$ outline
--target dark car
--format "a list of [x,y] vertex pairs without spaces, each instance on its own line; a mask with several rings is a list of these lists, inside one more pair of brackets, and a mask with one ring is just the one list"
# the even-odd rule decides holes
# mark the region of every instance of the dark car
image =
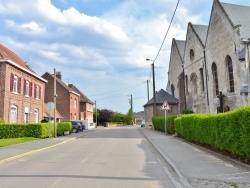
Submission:
[[80,122],[72,120],[73,121],[69,121],[72,123],[72,127],[73,131],[71,132],[76,133],[80,131],[81,131],[82,128],[80,127],[82,127],[80,123]]
[[81,127],[80,131],[83,131],[85,129],[85,125],[83,121],[81,120],[77,120],[77,123],[78,121],[81,125]]

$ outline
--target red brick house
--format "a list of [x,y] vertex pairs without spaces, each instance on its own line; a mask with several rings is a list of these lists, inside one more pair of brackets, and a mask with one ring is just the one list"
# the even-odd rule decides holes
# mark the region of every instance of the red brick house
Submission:
[[[79,104],[80,98],[80,94],[74,91],[69,87],[62,81],[62,77],[60,72],[57,72],[56,79],[56,91],[57,95],[56,108],[58,110],[62,117],[61,121],[78,120],[79,118],[80,107]],[[51,74],[47,72],[41,76],[48,81],[45,85],[45,101],[46,103],[55,101],[54,100],[54,75]]]
[[74,91],[75,91],[75,92],[80,94],[80,108],[79,119],[81,120],[88,119],[89,121],[89,123],[93,123],[93,105],[94,103],[83,94],[77,87],[72,84],[67,85]]
[[0,117],[7,123],[19,123],[40,122],[43,118],[44,96],[44,88],[47,81],[39,76],[19,57],[13,52],[7,48],[0,44]]

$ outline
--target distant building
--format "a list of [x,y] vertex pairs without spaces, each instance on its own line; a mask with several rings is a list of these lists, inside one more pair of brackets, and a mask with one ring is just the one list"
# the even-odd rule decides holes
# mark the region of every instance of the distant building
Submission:
[[[62,117],[61,121],[78,120],[79,120],[80,105],[80,94],[76,92],[71,88],[66,85],[62,80],[62,76],[60,72],[57,72],[56,75],[56,94],[57,92],[56,109],[58,110]],[[47,72],[41,76],[48,81],[45,85],[45,101],[46,103],[55,101],[54,100],[54,75],[51,74]]]
[[[177,116],[179,113],[179,109],[178,104],[179,106],[179,100],[164,90],[162,89],[158,92],[157,92],[155,96],[156,100],[156,116],[164,116],[165,114],[165,110],[162,110],[161,108],[165,100],[166,100],[171,108],[171,110],[167,112],[170,115],[176,114]],[[147,127],[150,125],[152,125],[153,109],[154,101],[152,97],[144,106],[145,120],[145,126]]]
[[43,119],[44,103],[44,93],[45,83],[47,83],[46,79],[39,76],[19,57],[13,52],[7,48],[0,44],[0,117],[7,123],[22,123],[39,122]]
[[90,123],[93,123],[93,105],[94,103],[85,95],[75,86],[72,84],[67,85],[74,91],[75,91],[75,92],[80,94],[80,104],[79,119],[82,120],[88,119],[89,124]]
[[144,111],[140,112],[135,112],[134,115],[134,123],[137,125],[141,125],[142,121],[144,120],[145,122],[145,115]]

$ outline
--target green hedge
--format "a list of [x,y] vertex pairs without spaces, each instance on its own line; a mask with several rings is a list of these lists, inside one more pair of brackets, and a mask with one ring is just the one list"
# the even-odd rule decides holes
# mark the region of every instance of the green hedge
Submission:
[[29,124],[0,124],[0,139],[5,138],[13,138],[24,137],[28,137],[45,138],[49,136],[49,132],[51,137],[52,136],[54,135],[54,128],[52,124],[46,123],[31,123]]
[[175,128],[176,132],[181,136],[188,140],[199,143],[209,145],[215,148],[220,150],[229,152],[232,154],[243,157],[249,160],[250,158],[250,106],[246,107],[242,107],[230,112],[218,114],[196,114],[184,115],[174,120]]
[[[154,129],[159,130],[163,132],[165,132],[165,117],[163,116],[155,116],[157,117],[153,117],[152,120],[154,128]],[[169,115],[171,116],[167,116],[167,133],[172,134],[175,132],[174,127],[174,119],[178,116],[174,115]]]
[[64,135],[64,131],[69,131],[69,133],[72,133],[72,123],[68,122],[60,122],[58,123],[57,124],[57,135],[60,136]]

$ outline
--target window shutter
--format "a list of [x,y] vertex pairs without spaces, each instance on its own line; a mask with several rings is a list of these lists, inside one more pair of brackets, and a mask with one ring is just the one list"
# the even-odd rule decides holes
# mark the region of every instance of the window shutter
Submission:
[[15,74],[11,73],[10,80],[10,91],[13,92],[13,88],[14,80],[14,75]]
[[22,78],[18,77],[18,93],[21,94],[21,79]]
[[36,84],[34,84],[34,98],[36,98]]
[[30,82],[30,84],[29,88],[30,86],[29,91],[29,96],[32,97],[32,90],[33,84],[34,83]]
[[23,90],[23,95],[25,95],[26,91],[26,79],[24,79]]
[[41,99],[41,87],[39,85],[39,99]]

